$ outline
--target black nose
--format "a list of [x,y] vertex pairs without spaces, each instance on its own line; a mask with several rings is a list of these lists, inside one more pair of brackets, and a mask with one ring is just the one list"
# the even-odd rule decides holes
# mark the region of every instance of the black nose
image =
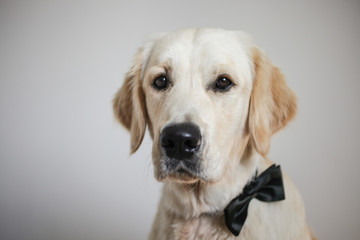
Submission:
[[164,128],[160,136],[160,143],[168,157],[171,158],[180,160],[189,159],[199,150],[201,143],[201,136],[200,131],[198,127],[192,124],[188,123],[178,124],[169,126]]

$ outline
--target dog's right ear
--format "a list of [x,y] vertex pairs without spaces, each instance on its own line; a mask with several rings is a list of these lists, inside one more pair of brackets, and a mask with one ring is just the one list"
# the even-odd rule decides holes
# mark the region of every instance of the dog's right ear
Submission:
[[122,86],[115,95],[113,102],[113,110],[116,117],[119,121],[126,129],[130,131],[131,135],[131,154],[135,152],[140,146],[144,136],[146,128],[147,118],[144,96],[141,86],[141,74],[144,62],[144,48],[140,48],[134,58],[133,63],[130,69],[127,73],[124,82]]
[[167,33],[156,33],[149,36],[147,40],[138,51],[134,57],[132,65],[130,69],[127,73],[123,84],[116,94],[113,100],[113,110],[116,117],[125,128],[130,131],[131,137],[131,154],[135,152],[140,146],[144,137],[147,123],[148,121],[144,93],[142,87],[142,79],[145,66],[155,42]]

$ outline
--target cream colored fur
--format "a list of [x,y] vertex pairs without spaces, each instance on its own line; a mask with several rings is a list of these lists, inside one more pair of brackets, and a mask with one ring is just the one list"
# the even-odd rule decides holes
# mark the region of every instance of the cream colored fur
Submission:
[[[118,119],[131,132],[131,153],[135,152],[141,144],[147,125],[154,143],[152,153],[155,178],[164,183],[162,195],[149,239],[287,239],[314,239],[306,223],[303,203],[300,194],[287,175],[283,173],[285,189],[286,200],[267,204],[254,199],[250,203],[247,220],[239,236],[235,238],[225,226],[223,211],[226,205],[235,197],[241,193],[243,187],[256,171],[260,173],[273,164],[267,157],[271,136],[286,125],[293,117],[296,111],[296,97],[288,87],[283,76],[278,68],[272,65],[263,52],[253,45],[249,37],[243,32],[214,29],[187,29],[176,32],[156,34],[150,37],[139,50],[122,86],[114,98],[114,112]],[[162,166],[163,156],[159,141],[159,137],[162,129],[171,123],[191,122],[199,126],[204,142],[201,148],[201,171],[196,178],[176,178],[165,175]],[[220,93],[207,88],[222,74],[227,74],[235,84],[228,92]],[[166,74],[173,82],[170,89],[163,91],[156,91],[151,85],[158,74]]]

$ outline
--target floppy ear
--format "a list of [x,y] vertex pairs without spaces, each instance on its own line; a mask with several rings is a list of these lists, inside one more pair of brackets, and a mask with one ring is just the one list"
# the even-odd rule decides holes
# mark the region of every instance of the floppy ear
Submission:
[[253,58],[255,73],[255,77],[250,102],[249,123],[249,127],[251,138],[256,149],[259,153],[265,156],[268,152],[270,147],[270,140],[272,135],[286,125],[294,116],[297,110],[296,97],[292,90],[287,85],[284,77],[278,67],[274,66],[264,54],[258,48],[252,48]]
[[143,65],[144,59],[144,51],[141,47],[134,58],[132,66],[126,75],[125,80],[122,86],[118,91],[115,96],[113,100],[113,110],[115,115],[121,124],[130,131],[131,135],[131,154],[135,152],[140,146],[144,136],[146,127],[147,119],[144,94],[141,87],[141,73]]

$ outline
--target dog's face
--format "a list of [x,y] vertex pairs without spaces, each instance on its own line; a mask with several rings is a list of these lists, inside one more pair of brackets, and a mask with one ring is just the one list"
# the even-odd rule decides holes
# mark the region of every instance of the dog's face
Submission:
[[224,171],[224,166],[230,157],[232,141],[241,138],[247,115],[252,84],[253,68],[247,52],[249,44],[245,38],[238,33],[220,34],[216,32],[203,30],[197,33],[192,31],[163,36],[154,46],[144,73],[142,88],[145,94],[145,99],[149,121],[151,124],[154,140],[152,156],[157,179],[168,177],[182,181],[194,181],[198,179],[213,181],[219,179]]
[[121,123],[130,130],[132,137],[132,153],[141,145],[147,123],[153,142],[152,156],[156,178],[161,181],[167,179],[179,182],[192,183],[198,181],[215,182],[221,179],[228,169],[240,163],[245,147],[250,144],[263,155],[267,154],[271,134],[283,127],[294,114],[296,107],[294,94],[287,87],[281,74],[251,43],[245,33],[210,29],[190,29],[168,34],[161,34],[153,38],[140,49],[128,74],[125,83],[114,98],[114,110]]

